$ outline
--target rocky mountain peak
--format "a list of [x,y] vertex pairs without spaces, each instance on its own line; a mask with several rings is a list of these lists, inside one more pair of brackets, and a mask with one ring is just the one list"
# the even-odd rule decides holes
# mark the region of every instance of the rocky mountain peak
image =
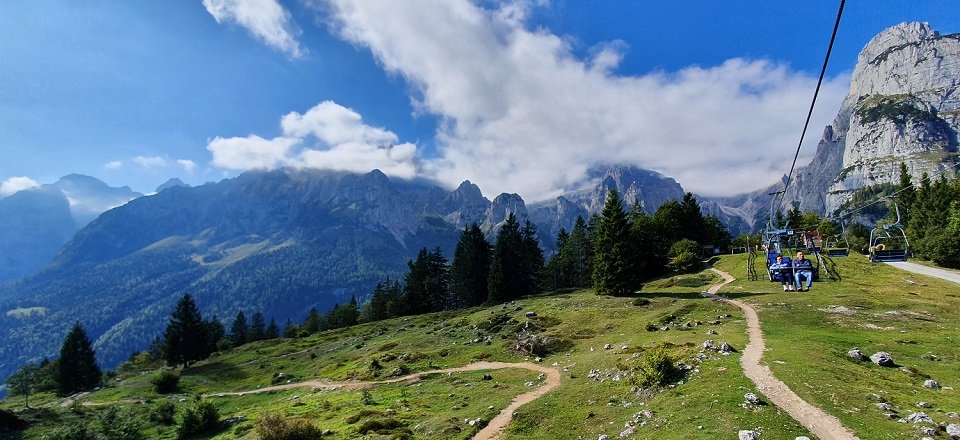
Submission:
[[180,179],[178,178],[170,178],[164,183],[160,185],[156,188],[155,192],[159,193],[166,189],[174,187],[187,187],[191,186],[185,183]]

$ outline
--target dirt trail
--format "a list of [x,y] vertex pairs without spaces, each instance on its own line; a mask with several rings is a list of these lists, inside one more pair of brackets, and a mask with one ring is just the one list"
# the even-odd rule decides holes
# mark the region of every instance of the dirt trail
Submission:
[[544,383],[538,387],[515,397],[507,407],[502,410],[489,422],[487,426],[474,436],[473,440],[486,440],[499,438],[499,433],[512,419],[514,411],[521,406],[542,396],[560,384],[560,372],[556,369],[533,363],[516,363],[490,362],[482,361],[459,367],[427,371],[382,381],[370,382],[333,382],[316,380],[272,386],[249,391],[234,392],[211,393],[204,396],[211,397],[236,396],[299,388],[309,388],[317,390],[340,391],[354,390],[372,387],[377,385],[402,382],[415,382],[429,375],[482,370],[493,370],[511,368],[517,368],[540,372],[545,374]]
[[712,268],[711,270],[723,277],[723,281],[713,285],[707,290],[710,296],[736,306],[744,312],[748,329],[749,341],[743,352],[741,363],[744,373],[757,387],[760,392],[772,403],[786,412],[808,430],[822,440],[839,440],[858,439],[854,433],[843,426],[837,418],[825,412],[800,398],[785,384],[774,376],[771,370],[760,362],[765,348],[765,344],[756,310],[747,303],[718,296],[717,292],[722,287],[736,279],[728,273]]

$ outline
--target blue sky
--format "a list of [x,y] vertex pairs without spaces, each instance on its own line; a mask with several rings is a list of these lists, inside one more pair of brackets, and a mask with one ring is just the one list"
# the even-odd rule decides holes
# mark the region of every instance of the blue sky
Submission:
[[[583,185],[588,168],[608,163],[630,163],[675,177],[687,190],[709,195],[727,195],[754,190],[775,182],[789,167],[836,15],[837,2],[721,1],[592,1],[340,0],[52,1],[0,2],[0,198],[16,189],[77,172],[147,193],[172,176],[195,185],[236,175],[246,169],[294,166],[366,171],[376,167],[399,178],[428,177],[451,187],[469,178],[490,198],[503,191],[518,192],[528,200],[545,199]],[[960,32],[960,10],[953,1],[851,1],[847,3],[828,75],[801,160],[810,159],[822,129],[835,115],[861,48],[881,30],[904,21],[926,21],[943,34]]]

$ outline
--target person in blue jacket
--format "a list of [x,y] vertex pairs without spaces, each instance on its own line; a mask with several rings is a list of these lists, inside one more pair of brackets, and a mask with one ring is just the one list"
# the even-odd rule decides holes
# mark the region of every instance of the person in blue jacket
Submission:
[[784,261],[782,255],[778,254],[774,263],[770,267],[771,274],[772,273],[778,274],[780,280],[784,291],[794,290],[793,283],[793,278],[790,272],[790,263]]
[[[793,261],[794,279],[797,291],[809,291],[812,283],[813,274],[811,261],[804,258],[804,253],[801,251],[796,254],[796,257]],[[805,289],[802,288],[801,279],[805,279],[806,283]]]

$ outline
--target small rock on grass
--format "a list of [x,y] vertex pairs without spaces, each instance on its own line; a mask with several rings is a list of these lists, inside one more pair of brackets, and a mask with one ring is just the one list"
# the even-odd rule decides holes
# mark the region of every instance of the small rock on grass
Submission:
[[738,439],[741,440],[758,440],[759,438],[758,434],[754,431],[750,430],[740,430],[738,433]]
[[946,434],[952,439],[960,439],[960,424],[949,424],[946,428]]
[[762,401],[756,394],[752,393],[746,393],[744,396],[745,400],[749,403],[755,405],[760,405],[763,403]]
[[894,367],[895,365],[892,357],[889,353],[885,352],[877,352],[870,356],[870,360],[875,364],[879,366],[890,367]]
[[924,388],[939,389],[940,385],[936,380],[930,379],[924,381],[923,386]]
[[861,352],[859,348],[855,347],[848,351],[847,356],[849,359],[857,361],[864,361],[868,358]]

